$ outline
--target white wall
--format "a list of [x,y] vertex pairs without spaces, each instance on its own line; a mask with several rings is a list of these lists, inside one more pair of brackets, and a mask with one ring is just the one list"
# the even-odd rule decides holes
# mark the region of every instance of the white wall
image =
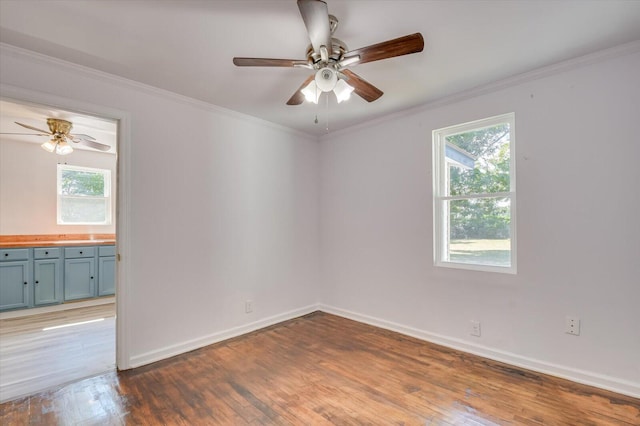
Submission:
[[39,144],[13,140],[8,136],[0,136],[0,235],[68,234],[115,233],[115,199],[112,208],[112,225],[57,225],[57,191],[57,163],[111,170],[112,188],[116,190],[116,155],[77,149],[72,153],[64,157],[58,156],[42,149]]
[[[318,275],[318,214],[319,148],[316,140],[261,121],[119,79],[2,46],[0,50],[0,75],[2,84],[60,97],[61,102],[101,106],[128,113],[129,134],[123,136],[129,148],[120,147],[120,155],[128,151],[130,181],[118,187],[129,191],[130,205],[121,207],[130,212],[130,236],[124,257],[127,288],[119,292],[127,310],[120,338],[129,346],[127,364],[133,366],[142,364],[202,345],[228,335],[312,309],[317,301]],[[254,301],[253,313],[245,314],[245,299]]]
[[[257,120],[4,47],[0,49],[1,83],[129,112],[130,248],[122,262],[128,264],[126,329],[130,365],[138,365],[313,308],[321,296],[324,309],[508,361],[640,396],[640,337],[636,330],[640,319],[640,285],[639,169],[640,53],[621,56],[442,106],[419,110],[328,137],[321,142]],[[510,111],[516,112],[518,191],[518,275],[508,275],[434,268],[432,251],[431,130]],[[578,337],[562,333],[566,314],[582,318],[582,334]],[[471,338],[466,332],[470,318],[482,321],[482,338]],[[254,314],[244,314],[244,300],[254,300]]]
[[[327,310],[499,359],[640,396],[640,160],[640,53],[634,53],[600,61],[444,105],[416,110],[325,138],[321,143],[321,210],[322,300]],[[513,111],[516,115],[518,274],[514,275],[437,268],[433,266],[431,130]],[[566,314],[583,320],[580,337],[563,333]],[[469,320],[481,320],[482,338],[469,336]]]

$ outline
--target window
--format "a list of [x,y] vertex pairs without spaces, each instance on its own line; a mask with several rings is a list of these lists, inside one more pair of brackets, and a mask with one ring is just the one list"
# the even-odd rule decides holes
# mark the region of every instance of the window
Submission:
[[515,232],[515,195],[514,114],[512,113],[433,131],[434,195],[434,252],[436,265],[457,268],[516,273]]
[[57,191],[58,195],[57,210],[57,223],[63,225],[111,225],[111,174],[110,170],[79,167],[59,164],[57,170]]

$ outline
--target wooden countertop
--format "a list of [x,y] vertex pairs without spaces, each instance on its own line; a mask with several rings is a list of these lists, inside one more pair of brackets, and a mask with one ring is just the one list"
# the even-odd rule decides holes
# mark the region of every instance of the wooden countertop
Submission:
[[115,234],[46,234],[44,235],[6,235],[0,236],[0,248],[39,247],[64,246],[81,246],[104,245],[111,245],[116,243]]

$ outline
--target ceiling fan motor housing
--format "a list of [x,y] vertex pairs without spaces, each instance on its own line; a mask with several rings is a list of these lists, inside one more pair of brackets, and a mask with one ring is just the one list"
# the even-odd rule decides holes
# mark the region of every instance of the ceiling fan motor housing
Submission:
[[[336,63],[342,59],[344,53],[348,51],[347,45],[342,41],[336,38],[331,38],[332,42],[331,51],[328,52],[329,58],[329,63]],[[318,69],[319,66],[325,65],[327,64],[323,62],[320,54],[315,52],[313,48],[313,45],[309,45],[306,52],[307,60],[310,66]]]
[[68,121],[60,119],[52,118],[48,118],[47,123],[50,130],[54,135],[60,135],[58,134],[67,135],[71,131],[72,127],[72,123]]

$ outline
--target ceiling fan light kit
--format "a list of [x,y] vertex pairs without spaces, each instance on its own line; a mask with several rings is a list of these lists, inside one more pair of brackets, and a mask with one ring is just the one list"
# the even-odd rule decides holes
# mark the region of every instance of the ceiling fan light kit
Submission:
[[55,150],[56,154],[61,155],[65,155],[69,154],[73,152],[73,149],[66,141],[62,140],[57,143]]
[[51,140],[44,143],[41,146],[43,149],[49,152],[54,152],[59,155],[66,155],[72,153],[73,149],[66,141],[62,140],[55,139],[51,139]]
[[347,67],[374,61],[420,52],[424,49],[424,40],[420,32],[355,50],[350,51],[342,41],[332,37],[338,25],[337,17],[329,14],[326,2],[319,0],[297,0],[297,4],[308,34],[311,44],[307,50],[307,60],[234,57],[232,62],[237,66],[258,66],[307,68],[315,71],[314,75],[309,77],[287,102],[287,105],[301,105],[305,100],[317,104],[321,94],[333,91],[339,104],[349,98],[352,92],[369,102],[373,102],[382,96],[383,92],[351,71]]
[[325,67],[316,72],[315,79],[316,84],[319,89],[323,92],[329,92],[333,90],[338,80],[336,71],[328,67]]
[[46,142],[41,145],[41,147],[45,150],[49,152],[54,152],[57,146],[57,142],[53,139],[51,140]]
[[355,90],[343,79],[338,79],[338,73],[330,68],[326,67],[317,71],[314,78],[310,81],[308,85],[304,86],[301,91],[307,101],[317,104],[322,93],[334,92],[338,103],[349,99],[351,93]]
[[53,136],[51,140],[41,145],[42,148],[49,152],[54,152],[58,155],[67,155],[73,152],[73,148],[66,142],[64,135],[68,135],[72,128],[72,123],[68,121],[59,119],[49,118],[47,120],[48,126]]
[[301,91],[304,96],[306,101],[311,102],[317,104],[322,91],[318,89],[315,79],[312,79],[308,85],[301,89]]
[[354,88],[348,84],[342,79],[337,81],[336,85],[333,90],[336,96],[338,104],[349,99],[351,94],[354,90]]

